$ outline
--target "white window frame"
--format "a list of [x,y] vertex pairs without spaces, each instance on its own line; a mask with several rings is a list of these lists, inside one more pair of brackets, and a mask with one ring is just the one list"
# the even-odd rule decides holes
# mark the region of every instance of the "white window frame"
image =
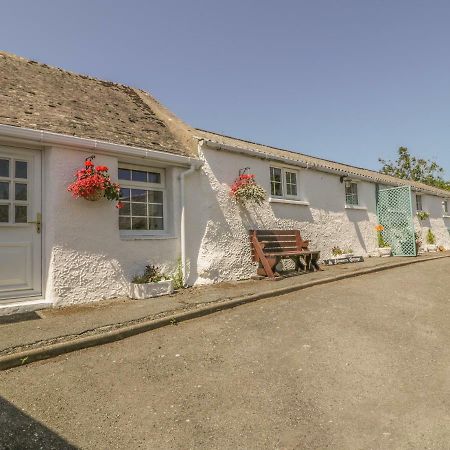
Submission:
[[[270,198],[281,199],[290,199],[295,200],[300,198],[299,194],[300,190],[299,177],[299,171],[293,168],[276,165],[270,165],[269,170],[270,194]],[[282,195],[276,195],[272,194],[272,186],[271,169],[277,169],[281,170],[281,181]],[[295,174],[296,180],[296,185],[295,183],[297,193],[294,195],[287,194],[287,173],[291,173]]]
[[[167,225],[167,198],[165,169],[122,163],[118,163],[118,171],[121,169],[137,170],[141,171],[159,173],[160,175],[161,183],[153,183],[129,180],[118,179],[118,182],[121,188],[153,190],[161,191],[163,194],[163,230],[124,230],[119,228],[120,236],[126,237],[149,236],[163,236],[168,234]],[[119,220],[118,218],[117,226],[119,227]]]
[[[422,194],[416,194],[416,199],[415,197],[416,203],[416,211],[419,212],[423,212],[423,198]],[[420,209],[419,206],[419,200],[420,202]]]
[[[360,199],[358,187],[358,183],[354,180],[346,180],[345,179],[344,184],[345,205],[350,208],[355,207],[359,207],[360,205]],[[347,185],[349,182],[350,186],[355,185],[356,187],[356,193],[347,194]],[[357,203],[348,203],[347,199],[348,195],[356,196]]]

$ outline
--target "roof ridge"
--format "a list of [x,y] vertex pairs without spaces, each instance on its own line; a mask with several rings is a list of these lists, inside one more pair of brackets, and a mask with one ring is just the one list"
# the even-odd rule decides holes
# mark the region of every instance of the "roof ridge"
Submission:
[[102,83],[107,86],[112,86],[123,87],[132,89],[135,87],[110,80],[100,78],[85,74],[86,73],[77,72],[60,67],[45,63],[41,62],[8,52],[0,50],[0,57],[5,57],[18,60],[24,63],[33,64],[45,68],[58,71],[69,75]]

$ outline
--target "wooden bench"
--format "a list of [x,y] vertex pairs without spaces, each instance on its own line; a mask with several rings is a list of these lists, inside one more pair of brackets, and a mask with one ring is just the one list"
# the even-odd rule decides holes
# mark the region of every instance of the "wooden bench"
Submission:
[[273,278],[280,275],[275,270],[276,265],[283,259],[289,258],[295,262],[295,271],[307,271],[322,270],[319,266],[318,261],[320,257],[320,251],[312,251],[308,249],[309,241],[302,240],[299,230],[249,230],[252,249],[252,260],[259,263],[258,274]]

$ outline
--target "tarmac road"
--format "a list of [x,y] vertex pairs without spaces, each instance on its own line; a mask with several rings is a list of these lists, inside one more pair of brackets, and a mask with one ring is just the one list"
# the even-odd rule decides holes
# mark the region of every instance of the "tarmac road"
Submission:
[[156,449],[450,449],[450,258],[422,263],[311,288],[280,297],[264,300],[213,315],[147,333],[115,343],[81,351],[0,373],[0,448]]

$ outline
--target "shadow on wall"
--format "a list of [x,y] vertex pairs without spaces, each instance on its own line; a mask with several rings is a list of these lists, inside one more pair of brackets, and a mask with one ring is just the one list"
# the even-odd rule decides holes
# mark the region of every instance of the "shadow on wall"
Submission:
[[297,222],[303,222],[314,223],[315,221],[313,216],[311,212],[311,208],[308,206],[301,206],[293,207],[290,205],[274,203],[270,204],[274,217],[280,217],[286,220],[294,220]]
[[363,236],[360,227],[359,222],[368,222],[369,218],[367,210],[359,210],[347,209],[347,214],[349,221],[353,224],[357,238],[362,249],[367,253],[367,247]]
[[0,448],[5,449],[18,449],[22,450],[29,449],[36,449],[40,448],[48,450],[68,450],[77,449],[77,447],[69,443],[63,438],[47,427],[21,411],[5,399],[0,396]]

